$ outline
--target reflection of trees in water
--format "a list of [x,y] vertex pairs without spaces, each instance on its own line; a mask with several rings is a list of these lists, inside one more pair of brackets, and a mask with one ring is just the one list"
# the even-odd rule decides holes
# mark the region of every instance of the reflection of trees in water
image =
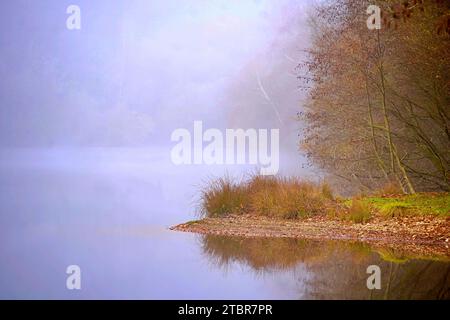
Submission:
[[[301,263],[312,276],[305,282],[295,278],[292,280],[301,283],[298,287],[301,297],[316,299],[450,299],[450,264],[446,262],[414,259],[403,254],[389,249],[379,249],[375,251],[367,245],[359,243],[347,243],[334,241],[328,242],[321,242],[297,239],[279,238],[272,239],[266,238],[244,238],[205,235],[201,239],[203,251],[211,262],[220,267],[226,268],[235,262],[248,266],[254,271],[258,273],[295,270]],[[367,290],[366,281],[369,276],[366,272],[366,267],[373,264],[381,267],[382,290]]]
[[[309,285],[309,297],[314,298],[359,299],[450,299],[450,280],[449,276],[450,264],[444,262],[412,259],[401,263],[383,260],[377,253],[370,253],[367,260],[362,263],[354,262],[351,250],[347,254],[343,255],[333,253],[323,264],[311,265],[309,269],[315,276]],[[367,290],[366,281],[369,275],[365,272],[368,265],[378,265],[381,270],[381,290]]]
[[212,236],[207,235],[202,237],[202,242],[203,250],[207,255],[211,262],[220,267],[227,267],[230,263],[237,262],[247,265],[253,269],[258,271],[287,270],[292,268],[305,259],[314,260],[316,256],[319,259],[323,255],[305,240],[275,238],[277,239],[257,238],[248,238]]

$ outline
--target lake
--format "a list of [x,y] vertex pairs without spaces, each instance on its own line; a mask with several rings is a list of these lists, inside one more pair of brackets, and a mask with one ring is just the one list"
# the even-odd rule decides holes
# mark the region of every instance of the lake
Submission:
[[[333,241],[320,242],[297,239],[245,239],[233,237],[206,236],[170,231],[167,227],[195,218],[198,189],[208,178],[225,174],[241,174],[252,169],[248,167],[179,166],[171,165],[168,150],[106,148],[68,149],[2,149],[0,153],[0,298],[18,299],[308,299],[450,299],[450,261],[409,256],[389,249],[375,248],[359,243],[348,243]],[[81,290],[67,290],[66,285],[66,267],[77,264],[81,270]],[[378,265],[381,271],[381,290],[368,290],[366,269],[369,265]]]

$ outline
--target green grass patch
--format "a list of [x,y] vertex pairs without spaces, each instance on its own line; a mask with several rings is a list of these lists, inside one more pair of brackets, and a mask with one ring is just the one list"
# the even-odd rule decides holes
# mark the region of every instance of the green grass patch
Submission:
[[387,217],[411,215],[423,215],[450,216],[450,193],[420,193],[422,194],[406,195],[395,197],[368,197],[361,200],[365,202],[371,206],[382,215]]
[[394,202],[392,203],[387,203],[383,205],[379,208],[379,211],[383,216],[388,217],[399,217],[408,215],[411,211],[413,207],[409,204],[405,202]]

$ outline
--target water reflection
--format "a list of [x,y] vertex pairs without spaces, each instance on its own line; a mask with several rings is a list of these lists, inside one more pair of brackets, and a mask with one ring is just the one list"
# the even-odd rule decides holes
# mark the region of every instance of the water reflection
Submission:
[[[228,237],[207,235],[201,237],[201,245],[204,254],[213,265],[225,269],[231,268],[235,263],[247,266],[258,275],[262,277],[277,272],[290,270],[295,276],[291,280],[297,282],[298,298],[315,299],[450,299],[450,264],[447,258],[427,258],[410,255],[388,248],[373,248],[364,244],[332,241],[324,242],[281,238],[277,239]],[[367,276],[366,270],[369,265],[378,265],[381,269],[381,290],[368,290],[366,284]]]
[[[449,298],[449,263],[414,258],[384,249],[378,251],[363,245],[345,245],[338,243],[320,243],[291,239],[270,239],[248,240],[235,238],[205,237],[166,230],[168,226],[193,218],[195,211],[192,201],[202,181],[210,175],[223,176],[225,168],[179,167],[170,165],[169,152],[157,150],[99,149],[23,150],[0,152],[0,298],[57,299],[282,299],[309,298],[371,298],[365,285],[367,264],[378,264],[382,269],[383,291],[373,293],[372,298]],[[67,290],[65,269],[72,264],[78,264],[82,270],[82,291]],[[247,168],[236,167],[230,174],[246,172]]]

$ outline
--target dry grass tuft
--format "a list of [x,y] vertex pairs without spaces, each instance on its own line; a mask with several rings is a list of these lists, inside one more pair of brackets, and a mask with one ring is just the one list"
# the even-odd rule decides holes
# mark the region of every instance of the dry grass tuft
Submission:
[[318,185],[308,181],[304,181],[297,178],[284,178],[280,177],[253,175],[248,180],[241,183],[235,183],[229,178],[221,178],[213,181],[202,191],[201,206],[203,215],[211,217],[221,216],[232,213],[237,214],[249,213],[259,215],[289,219],[299,218],[326,212],[327,207],[332,201],[333,196],[330,188],[326,184]]

